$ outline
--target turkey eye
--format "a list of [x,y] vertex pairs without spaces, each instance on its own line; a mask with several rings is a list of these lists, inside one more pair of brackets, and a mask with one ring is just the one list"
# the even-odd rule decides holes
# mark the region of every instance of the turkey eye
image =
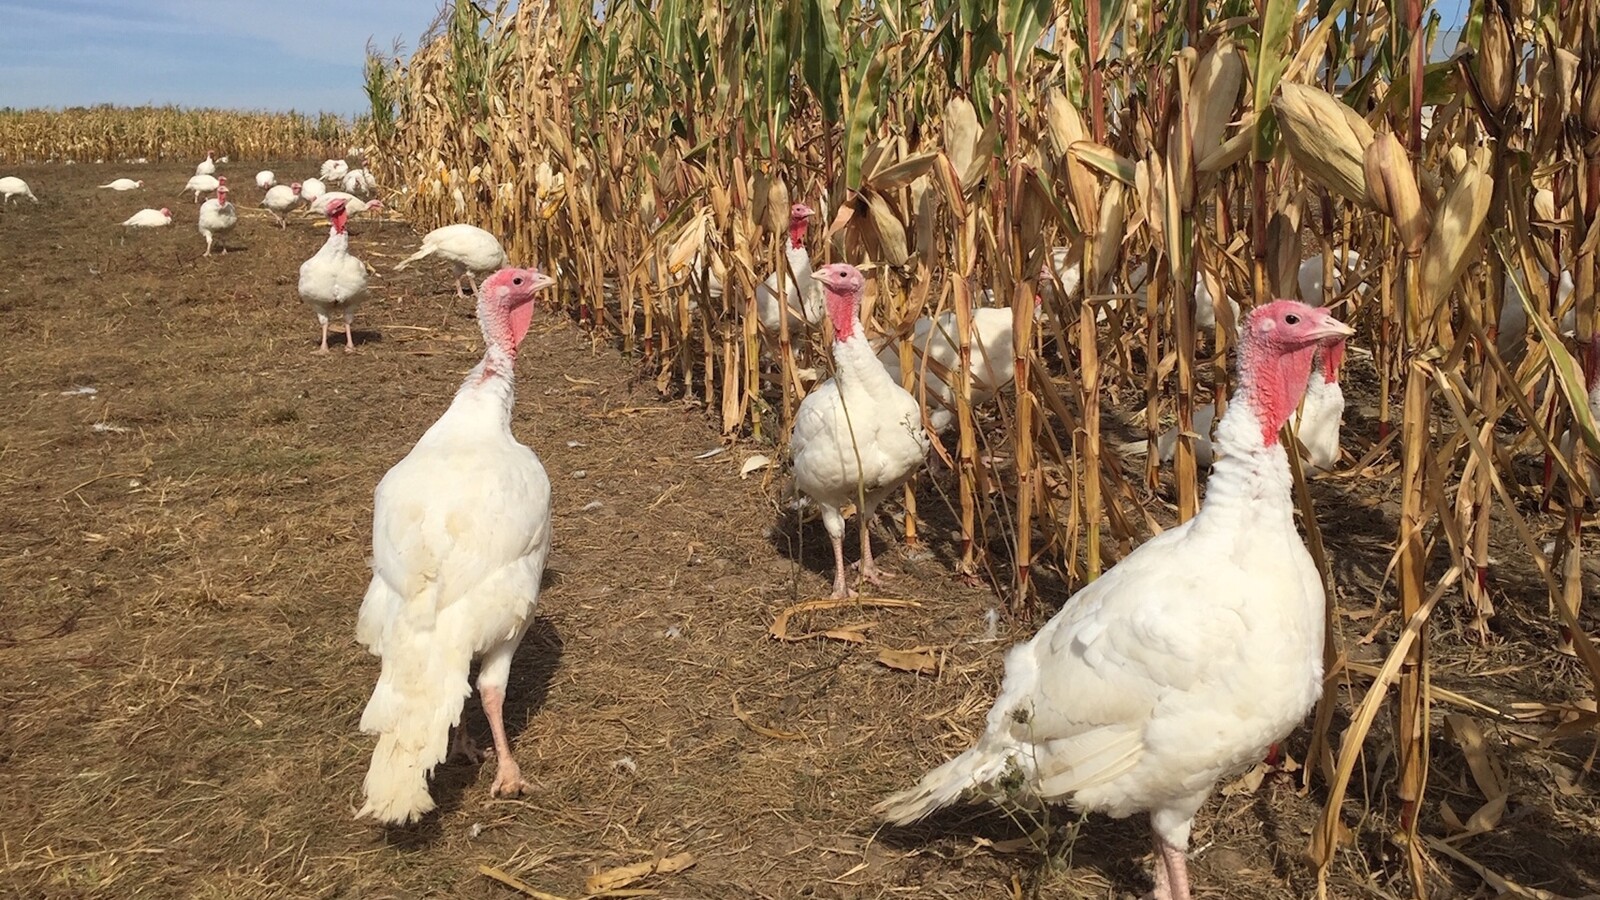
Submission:
[[513,279],[513,285],[520,285],[523,283],[523,279],[519,277]]
[[1290,326],[1297,324],[1300,320],[1298,316],[1294,314],[1290,314],[1285,317],[1285,322]]

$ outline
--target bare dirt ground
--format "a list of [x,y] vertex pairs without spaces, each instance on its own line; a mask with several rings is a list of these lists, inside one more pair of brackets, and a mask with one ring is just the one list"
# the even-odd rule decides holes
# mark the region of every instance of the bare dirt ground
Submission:
[[[657,396],[633,363],[555,314],[538,321],[521,355],[516,434],[539,452],[555,484],[556,545],[538,619],[516,659],[508,718],[531,796],[490,800],[492,764],[443,766],[433,785],[442,810],[415,829],[386,831],[352,819],[372,742],[355,727],[378,667],[352,640],[355,612],[367,582],[372,488],[445,407],[482,350],[469,302],[455,298],[444,265],[390,271],[417,241],[407,225],[356,220],[351,249],[375,267],[374,300],[357,318],[358,353],[312,356],[318,327],[294,292],[298,265],[322,243],[325,227],[306,218],[281,232],[257,209],[252,165],[230,167],[244,216],[222,257],[203,260],[182,166],[19,168],[42,202],[0,209],[0,336],[0,891],[18,897],[515,897],[514,890],[479,873],[487,865],[557,897],[582,897],[589,874],[662,855],[694,853],[695,867],[631,884],[669,898],[1122,897],[1148,889],[1146,826],[1054,811],[1043,835],[991,808],[956,809],[912,830],[880,830],[867,809],[970,742],[993,698],[1003,649],[1035,624],[1006,621],[986,640],[993,594],[951,579],[939,491],[923,484],[932,554],[908,560],[885,532],[885,561],[904,575],[885,592],[920,606],[848,609],[795,621],[795,630],[858,624],[866,642],[772,640],[767,631],[780,609],[827,593],[830,558],[820,525],[796,523],[779,501],[783,478],[738,477],[753,444],[697,459],[721,442],[698,406]],[[1511,789],[1497,828],[1458,846],[1494,872],[1568,898],[1600,892],[1600,826],[1587,736],[1538,746],[1545,728],[1478,714]],[[1504,543],[1498,640],[1481,647],[1463,632],[1459,610],[1439,615],[1437,685],[1508,711],[1515,701],[1567,702],[1586,696],[1578,665],[1558,655],[1543,596],[1512,541]],[[1316,885],[1302,853],[1322,795],[1272,778],[1257,790],[1213,799],[1197,822],[1193,873],[1201,898],[1311,896]],[[1346,637],[1364,635],[1394,535],[1395,500],[1359,479],[1334,477],[1315,485],[1339,579]],[[1390,843],[1393,761],[1382,716],[1346,811],[1358,837],[1333,866],[1333,897],[1393,897],[1404,891],[1399,854]],[[1437,714],[1426,833],[1449,835],[1442,803],[1463,821],[1484,803],[1460,751],[1444,731]],[[1470,868],[1440,857],[1437,897],[1495,896]],[[936,677],[881,666],[879,650],[938,647],[944,663]],[[144,205],[174,209],[172,228],[126,235],[116,223]],[[125,173],[148,180],[144,191],[119,195],[93,186]],[[474,701],[466,719],[482,744],[488,730]],[[279,162],[272,169],[309,174],[311,163]],[[1382,640],[1351,652],[1381,660]],[[1371,430],[1354,402],[1352,434]],[[1357,701],[1365,683],[1333,688]]]

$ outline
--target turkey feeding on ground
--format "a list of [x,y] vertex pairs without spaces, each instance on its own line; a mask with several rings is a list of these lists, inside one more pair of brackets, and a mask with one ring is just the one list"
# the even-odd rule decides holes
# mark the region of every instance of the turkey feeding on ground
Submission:
[[[927,409],[927,421],[935,432],[944,432],[955,423],[955,392],[952,386],[959,375],[959,341],[954,311],[947,311],[935,319],[923,315],[912,327],[912,396]],[[970,399],[974,406],[989,402],[1012,383],[1014,377],[1013,310],[1009,307],[986,306],[973,309],[971,315],[971,368]],[[891,339],[878,352],[878,360],[896,383],[903,383],[898,341]],[[1039,315],[1041,298],[1035,297],[1035,318]]]
[[257,173],[255,177],[255,181],[259,188],[266,190],[277,184],[275,174],[269,170],[264,170]]
[[847,586],[843,549],[844,519],[841,508],[856,502],[861,549],[860,576],[863,581],[877,586],[887,574],[876,568],[871,552],[869,524],[879,503],[920,467],[930,447],[918,402],[881,366],[865,336],[858,316],[866,280],[856,267],[836,263],[818,270],[813,275],[824,286],[827,314],[836,335],[831,349],[835,362],[835,375],[804,398],[797,411],[790,446],[795,487],[818,505],[833,548],[836,572],[833,596],[840,599],[853,593]]
[[[1329,471],[1338,462],[1341,453],[1339,439],[1345,400],[1338,376],[1346,346],[1343,342],[1335,342],[1318,348],[1302,403],[1292,422],[1297,439],[1306,448],[1305,465],[1311,471]],[[1194,408],[1192,415],[1196,464],[1207,469],[1213,465],[1214,457],[1210,435],[1215,416],[1215,404],[1207,403]],[[1157,438],[1158,459],[1162,463],[1172,462],[1180,431],[1174,425]],[[1148,451],[1148,440],[1142,440],[1117,445],[1118,454],[1129,457],[1143,455]]]
[[780,329],[783,313],[787,312],[789,333],[796,336],[809,326],[818,323],[825,313],[823,288],[812,276],[811,262],[805,243],[809,220],[815,215],[815,210],[803,203],[792,204],[784,255],[788,264],[789,277],[785,279],[785,302],[781,303],[778,295],[779,273],[775,271],[756,289],[757,316],[763,327],[775,335]]
[[304,200],[309,203],[328,191],[323,181],[317,178],[309,178],[301,182],[301,195]]
[[[234,204],[228,201],[228,187],[224,184],[218,187],[216,197],[208,200],[199,208],[198,229],[205,239],[207,248],[204,255],[209,256],[218,237],[232,231],[237,223],[237,214]],[[227,251],[224,246],[221,250],[224,255]]]
[[216,164],[213,158],[213,152],[208,151],[206,158],[198,164],[195,169],[195,174],[210,176],[215,174],[216,170]]
[[347,213],[344,200],[334,200],[326,211],[330,226],[329,237],[317,253],[300,266],[298,290],[302,300],[314,309],[321,325],[321,343],[317,353],[327,354],[329,322],[333,316],[341,316],[345,322],[346,352],[353,352],[353,318],[356,309],[368,299],[366,266],[348,252]]
[[296,182],[289,185],[276,185],[268,189],[261,203],[274,216],[281,228],[286,228],[286,215],[302,202],[300,183]]
[[226,178],[220,178],[207,174],[196,174],[188,179],[183,191],[192,191],[194,195],[194,202],[199,204],[201,195],[215,191],[226,182]]
[[1324,594],[1320,576],[1295,527],[1289,463],[1277,436],[1301,399],[1318,345],[1346,338],[1353,330],[1323,310],[1283,299],[1254,309],[1242,320],[1238,391],[1218,427],[1219,457],[1197,516],[1151,539],[1076,594],[1032,639],[1007,651],[1003,684],[976,747],[928,773],[917,785],[878,804],[874,811],[896,824],[915,821],[971,792],[1034,803],[1070,799],[1077,808],[1120,816],[1149,812],[1156,848],[1155,898],[1177,900],[1190,898],[1185,856],[1193,818],[1223,774],[1261,760],[1269,745],[1286,736],[1311,709],[1322,691]]
[[346,205],[347,212],[352,216],[371,211],[381,211],[383,207],[381,201],[376,200],[366,201],[342,191],[330,191],[322,195],[309,205],[308,212],[324,216],[332,201],[341,199]]
[[124,226],[137,227],[160,227],[170,225],[172,216],[168,208],[155,209],[147,208],[135,213],[122,223]]
[[470,372],[448,409],[377,486],[373,522],[373,576],[358,614],[357,639],[383,660],[379,680],[361,718],[361,731],[380,736],[365,781],[365,803],[358,814],[396,825],[413,821],[435,807],[428,790],[428,775],[446,756],[450,728],[460,724],[473,658],[481,659],[476,685],[493,735],[498,767],[490,795],[517,794],[526,788],[505,732],[502,707],[512,658],[532,619],[551,539],[551,491],[547,475],[534,451],[516,441],[511,431],[516,351],[530,324],[535,294],[554,281],[531,269],[502,269],[486,279],[479,290],[477,314],[487,349],[482,361]]
[[466,296],[461,284],[463,275],[476,291],[473,273],[489,273],[506,266],[508,259],[498,239],[483,229],[467,224],[452,224],[435,229],[424,236],[421,249],[397,265],[396,270],[403,269],[412,262],[435,255],[451,261],[456,274],[456,289],[458,296]]
[[38,202],[38,198],[34,195],[29,186],[23,179],[13,176],[0,177],[0,196],[4,197],[4,202],[9,203],[14,196],[25,196],[34,202]]
[[125,178],[118,178],[106,184],[100,185],[97,188],[104,189],[109,189],[120,192],[134,190],[142,187],[144,181]]

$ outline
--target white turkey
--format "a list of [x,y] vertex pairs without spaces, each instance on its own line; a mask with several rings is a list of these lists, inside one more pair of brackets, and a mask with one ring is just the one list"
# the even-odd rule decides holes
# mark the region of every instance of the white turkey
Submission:
[[817,324],[825,314],[823,288],[812,276],[812,265],[805,243],[809,220],[816,212],[803,202],[792,205],[785,250],[790,275],[785,280],[785,299],[781,303],[778,295],[779,273],[775,271],[756,289],[757,314],[762,327],[775,334],[779,331],[786,310],[790,335],[800,335],[808,326]]
[[97,186],[100,189],[108,189],[120,192],[134,190],[142,187],[144,181],[125,178],[118,178],[106,184]]
[[[912,396],[927,409],[927,420],[935,432],[944,432],[955,423],[955,392],[952,386],[959,375],[959,344],[955,313],[950,309],[935,319],[925,316],[919,318],[912,327]],[[970,399],[974,406],[989,402],[1012,383],[1014,377],[1013,310],[1009,307],[984,306],[972,309],[971,318],[971,370]],[[891,339],[878,351],[878,359],[891,378],[902,384],[899,342]],[[1040,299],[1036,297],[1034,305],[1036,320],[1039,314]]]
[[309,178],[301,182],[301,196],[308,203],[325,193],[327,189],[323,181],[317,178]]
[[490,795],[518,794],[527,788],[510,747],[503,720],[503,706],[512,657],[532,620],[551,539],[551,492],[548,478],[535,452],[517,441],[510,429],[514,400],[514,362],[532,316],[535,294],[554,281],[532,269],[502,269],[486,279],[479,290],[477,313],[486,346],[484,358],[469,374],[446,412],[430,427],[407,456],[387,472],[376,489],[373,524],[372,576],[355,627],[358,640],[382,659],[381,676],[361,718],[361,730],[379,737],[365,781],[365,802],[358,814],[393,824],[410,823],[435,807],[427,786],[430,773],[446,756],[450,728],[460,724],[474,658],[481,660],[476,684],[493,737],[498,766]]
[[451,262],[456,272],[456,288],[458,296],[466,296],[460,283],[463,276],[476,288],[473,278],[474,273],[489,273],[506,266],[508,259],[498,239],[483,229],[467,224],[453,224],[434,229],[424,236],[421,249],[397,265],[396,270],[403,269],[412,262],[436,255]]
[[[1338,376],[1346,346],[1342,341],[1319,348],[1313,360],[1313,367],[1300,408],[1292,421],[1296,437],[1306,450],[1305,464],[1312,471],[1330,471],[1338,462],[1341,452],[1339,440],[1345,400]],[[1194,408],[1192,415],[1196,464],[1209,469],[1215,460],[1210,435],[1215,416],[1215,404],[1207,403]],[[1174,425],[1157,437],[1158,460],[1163,463],[1172,462],[1180,432]],[[1123,456],[1144,455],[1148,450],[1148,441],[1142,440],[1118,445],[1116,450]]]
[[147,208],[135,213],[123,222],[123,226],[136,227],[161,227],[170,225],[172,218],[171,211],[167,208],[155,209]]
[[328,159],[321,164],[318,177],[323,181],[331,181],[336,182],[343,178],[349,171],[349,165],[345,160],[335,159]]
[[188,179],[183,191],[192,191],[194,195],[194,202],[199,204],[201,195],[215,191],[226,182],[226,178],[220,178],[207,174],[196,174]]
[[353,318],[356,309],[368,299],[366,266],[348,252],[347,213],[344,200],[334,200],[326,211],[330,226],[328,238],[316,254],[301,265],[299,272],[298,292],[302,300],[313,308],[321,325],[321,343],[317,353],[328,353],[328,335],[330,319],[335,316],[343,317],[345,326],[346,352],[353,352]]
[[369,195],[375,192],[377,187],[375,179],[369,171],[363,168],[356,168],[348,171],[340,180],[343,190],[348,193],[360,193]]
[[[1325,290],[1323,282],[1323,256],[1319,254],[1303,259],[1297,270],[1297,284],[1301,300],[1313,306],[1323,306],[1345,293],[1347,279],[1358,273],[1362,258],[1354,251],[1334,250],[1332,254],[1333,260],[1333,283],[1331,292]],[[1356,287],[1358,292],[1365,293],[1365,285]]]
[[274,216],[281,228],[286,228],[286,215],[302,202],[300,183],[296,182],[289,185],[275,185],[268,189],[261,203]]
[[804,398],[797,411],[790,446],[795,487],[818,505],[835,554],[834,598],[849,596],[843,552],[844,519],[841,508],[856,502],[861,551],[859,570],[862,581],[876,585],[887,575],[873,563],[868,526],[879,503],[920,467],[930,446],[918,402],[881,366],[863,332],[859,312],[865,281],[861,272],[849,264],[833,264],[813,273],[824,288],[827,313],[836,335],[831,349],[835,362],[835,375]]
[[324,215],[332,202],[337,199],[344,201],[348,213],[352,216],[371,211],[381,211],[383,207],[381,201],[376,200],[366,201],[342,191],[330,191],[320,196],[308,206],[308,211],[313,214]]
[[13,176],[0,177],[0,196],[3,196],[5,203],[9,203],[14,196],[25,196],[34,202],[38,202],[38,198],[34,195],[29,186],[23,179]]
[[[1503,304],[1500,313],[1496,338],[1497,350],[1504,361],[1515,362],[1524,356],[1529,325],[1527,313],[1521,296],[1534,297],[1523,278],[1508,270],[1505,277]],[[1567,307],[1558,324],[1558,333],[1564,337],[1574,336],[1576,327],[1576,304],[1567,305],[1575,289],[1575,282],[1570,271],[1563,270],[1559,276],[1554,306],[1556,310]],[[1548,275],[1541,266],[1540,274],[1547,279]]]
[[1241,328],[1238,392],[1218,428],[1219,457],[1197,516],[1151,539],[1076,594],[1032,639],[1007,651],[1003,684],[976,746],[927,774],[917,785],[882,802],[874,811],[894,823],[912,822],[970,793],[1032,802],[1069,800],[1080,809],[1124,817],[1139,811],[1150,815],[1156,853],[1155,898],[1189,899],[1186,854],[1192,821],[1221,776],[1255,762],[1301,721],[1322,693],[1324,610],[1323,584],[1295,526],[1289,463],[1277,435],[1300,401],[1318,345],[1347,337],[1353,331],[1324,310],[1282,299],[1251,310]]
[[[224,184],[218,187],[216,197],[207,200],[200,208],[198,220],[198,230],[205,239],[207,248],[205,255],[209,256],[218,237],[230,233],[237,223],[237,212],[234,205],[228,199],[228,187]],[[220,251],[225,254],[227,250],[224,246]]]
[[256,174],[255,179],[257,186],[263,190],[267,190],[277,184],[275,173],[269,170],[262,170]]
[[195,174],[210,176],[215,174],[216,170],[216,165],[212,152],[208,151],[206,158],[195,166]]

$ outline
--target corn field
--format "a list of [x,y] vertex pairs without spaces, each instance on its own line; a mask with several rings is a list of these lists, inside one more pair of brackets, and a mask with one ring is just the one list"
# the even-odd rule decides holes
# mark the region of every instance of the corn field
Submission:
[[[1180,520],[1195,514],[1201,493],[1192,416],[1203,401],[1227,396],[1234,298],[1243,308],[1294,293],[1302,259],[1320,254],[1327,301],[1359,329],[1378,381],[1376,433],[1362,436],[1353,478],[1388,482],[1401,500],[1386,591],[1372,605],[1392,614],[1392,650],[1377,671],[1355,680],[1330,626],[1329,688],[1316,718],[1307,781],[1322,779],[1327,808],[1308,852],[1322,874],[1342,847],[1344,798],[1377,714],[1396,719],[1398,834],[1415,897],[1427,896],[1429,842],[1416,829],[1429,778],[1431,619],[1443,604],[1486,641],[1494,618],[1490,533],[1513,533],[1548,595],[1551,632],[1598,685],[1600,658],[1579,624],[1584,509],[1594,509],[1587,469],[1600,451],[1584,373],[1596,370],[1596,253],[1600,248],[1600,3],[1590,0],[1473,2],[1453,56],[1430,58],[1441,18],[1423,0],[1219,3],[885,0],[867,5],[788,0],[741,3],[524,3],[492,9],[459,0],[408,61],[368,60],[375,166],[419,226],[469,220],[506,237],[511,258],[553,270],[576,317],[633,355],[662,390],[701,400],[729,436],[782,443],[811,368],[826,366],[825,335],[788,325],[766,334],[754,317],[756,284],[785,265],[780,246],[792,201],[817,206],[827,224],[813,258],[862,264],[872,281],[863,318],[878,335],[904,335],[918,317],[953,312],[960,349],[955,428],[935,444],[950,479],[964,574],[992,579],[1018,611],[1031,614],[1043,572],[1075,588],[1123,555],[1155,525],[1144,506],[1158,484],[1155,460],[1131,478],[1101,426],[1114,405],[1142,405],[1147,434],[1178,422],[1172,489]],[[975,414],[965,395],[975,306],[1012,308],[1015,386],[994,418]],[[1329,579],[1313,502],[1296,466],[1297,494],[1313,554]],[[1197,283],[1215,301],[1215,327],[1199,334],[1194,306]],[[1335,736],[1333,700],[1352,696],[1353,722]],[[1546,461],[1542,483],[1512,463],[1517,455]],[[1593,708],[1570,711],[1568,728],[1595,726]]]
[[122,161],[139,158],[155,161],[199,159],[210,153],[241,159],[323,158],[342,157],[351,145],[352,125],[337,116],[208,109],[97,106],[54,110],[0,109],[0,162],[13,163],[56,161]]

